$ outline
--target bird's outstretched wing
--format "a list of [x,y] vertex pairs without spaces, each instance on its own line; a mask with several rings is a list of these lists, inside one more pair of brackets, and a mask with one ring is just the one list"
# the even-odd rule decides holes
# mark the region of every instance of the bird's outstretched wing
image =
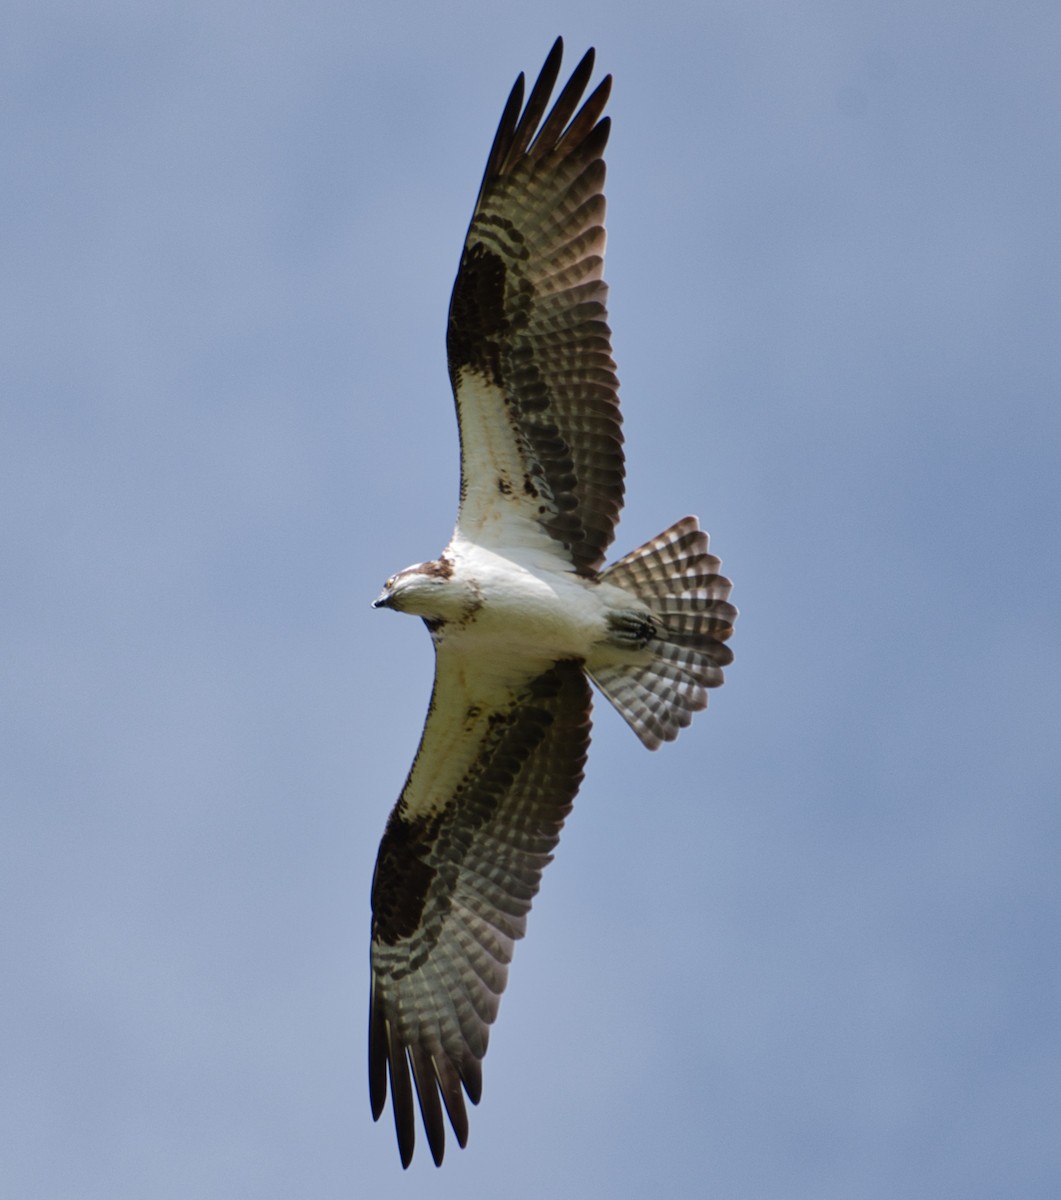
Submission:
[[391,815],[379,850],[372,891],[373,922],[369,1049],[370,1097],[377,1120],[385,1106],[389,1080],[402,1165],[412,1158],[415,1137],[414,1084],[433,1159],[441,1163],[445,1141],[443,1104],[460,1146],[466,1144],[468,1124],[463,1092],[476,1104],[481,1092],[481,1064],[516,940],[523,936],[527,914],[582,777],[590,733],[591,693],[580,663],[564,660],[517,681],[495,678],[443,644],[438,645],[435,685],[422,740],[408,780]]
[[624,467],[615,368],[611,353],[603,275],[605,149],[611,121],[602,115],[612,80],[608,75],[579,108],[594,63],[593,49],[584,56],[543,122],[562,57],[562,41],[557,39],[522,111],[524,80],[521,74],[510,95],[489,156],[450,302],[447,351],[461,434],[461,503],[457,532],[481,546],[506,549],[535,548],[557,554],[577,572],[589,575],[601,566],[623,503]]

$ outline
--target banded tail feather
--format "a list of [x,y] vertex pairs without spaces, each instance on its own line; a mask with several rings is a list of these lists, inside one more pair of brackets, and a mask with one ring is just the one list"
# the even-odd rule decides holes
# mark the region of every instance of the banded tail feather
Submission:
[[594,667],[590,676],[649,750],[676,738],[680,730],[691,723],[692,714],[708,706],[707,690],[724,683],[723,669],[734,657],[725,642],[731,635],[738,610],[728,602],[732,582],[718,572],[722,560],[709,552],[709,539],[694,517],[685,517],[605,570],[599,579],[622,588],[648,607],[652,614],[636,656]]

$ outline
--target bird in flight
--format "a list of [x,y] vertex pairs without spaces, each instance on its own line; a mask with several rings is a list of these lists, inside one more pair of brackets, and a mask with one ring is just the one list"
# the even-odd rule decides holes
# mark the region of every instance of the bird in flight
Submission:
[[562,39],[557,39],[525,104],[522,73],[511,91],[493,142],[465,242],[449,308],[447,350],[460,433],[460,503],[453,538],[437,559],[408,567],[390,578],[373,604],[422,617],[436,654],[434,687],[419,749],[381,840],[372,886],[369,1082],[373,1117],[380,1118],[390,1088],[401,1162],[408,1167],[415,1143],[414,1089],[434,1163],[444,1159],[446,1115],[462,1148],[469,1134],[465,1099],[480,1101],[482,1061],[517,940],[583,776],[590,735],[591,679],[650,750],[674,738],[707,703],[707,689],[722,685],[736,610],[728,601],[731,586],[695,517],[686,517],[607,568],[603,565],[624,498],[623,440],[603,281],[605,148],[611,120],[602,116],[612,81],[607,76],[583,102],[595,55],[589,49],[545,116],[561,65]]

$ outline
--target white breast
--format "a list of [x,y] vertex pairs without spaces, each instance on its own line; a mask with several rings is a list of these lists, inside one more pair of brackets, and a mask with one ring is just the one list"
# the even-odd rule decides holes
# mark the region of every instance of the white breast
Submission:
[[565,568],[554,555],[533,556],[540,561],[525,561],[528,556],[522,553],[519,561],[456,536],[445,553],[454,562],[454,580],[466,581],[475,591],[480,602],[472,616],[462,627],[461,635],[507,657],[545,662],[570,657],[585,659],[605,634],[605,607],[600,587]]

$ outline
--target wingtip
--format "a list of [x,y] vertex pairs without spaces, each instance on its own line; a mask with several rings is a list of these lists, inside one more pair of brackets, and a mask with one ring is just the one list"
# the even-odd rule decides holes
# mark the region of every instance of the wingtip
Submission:
[[415,1148],[415,1127],[411,1114],[404,1120],[400,1119],[396,1109],[395,1116],[396,1134],[400,1159],[403,1169],[408,1169],[413,1157]]

